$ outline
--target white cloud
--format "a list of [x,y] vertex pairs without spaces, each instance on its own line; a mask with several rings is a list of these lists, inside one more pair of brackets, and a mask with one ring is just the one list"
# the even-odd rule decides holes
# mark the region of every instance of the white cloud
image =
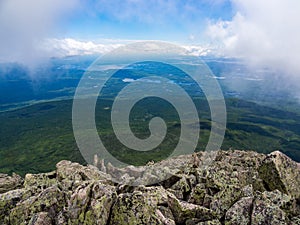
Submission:
[[112,43],[98,44],[91,41],[81,41],[69,38],[64,38],[66,39],[48,39],[43,43],[42,48],[46,51],[53,56],[60,57],[75,55],[83,55],[100,54],[104,54],[118,47],[122,46],[122,44],[116,43]]
[[[43,43],[39,45],[43,52],[47,52],[47,54],[56,57],[62,57],[76,55],[90,55],[95,54],[102,55],[107,53],[113,50],[126,44],[132,43],[138,41],[142,40],[135,40],[107,39],[99,40],[100,43],[95,42],[91,41],[78,40],[70,38],[66,38],[64,39],[46,39]],[[212,54],[216,51],[211,46],[191,45],[180,45],[187,50],[187,54],[195,56],[206,56]]]
[[[143,22],[154,23],[175,23],[174,19],[183,23],[194,21],[196,16],[201,12],[202,8],[198,6],[197,1],[192,0],[184,2],[180,1],[158,0],[143,1],[129,0],[114,0],[112,1],[100,0],[88,2],[82,0],[0,0],[0,62],[7,61],[16,61],[30,67],[34,67],[39,64],[42,59],[52,56],[60,56],[105,53],[120,45],[125,40],[115,40],[115,42],[106,43],[99,40],[100,44],[88,41],[81,41],[69,38],[49,38],[63,33],[63,25],[64,20],[73,14],[75,10],[90,10],[94,13],[112,17],[116,19],[125,20],[139,20]],[[202,47],[189,46],[189,49],[193,54],[198,55],[206,54]],[[224,0],[213,0],[218,4]],[[201,0],[207,5],[209,0]]]
[[208,28],[208,35],[216,41],[216,43],[221,44],[221,49],[224,55],[232,57],[239,57],[243,58],[254,65],[269,67],[273,69],[300,76],[300,66],[299,62],[300,56],[300,0],[232,0],[233,5],[238,11],[231,21],[219,21],[215,23],[211,23]]
[[192,45],[183,45],[185,46],[181,46],[184,47],[186,49],[187,49],[188,54],[194,56],[206,56],[212,54],[213,50],[212,48],[208,46]]
[[45,52],[40,52],[39,45],[42,40],[50,35],[50,37],[56,28],[57,30],[57,24],[62,22],[62,17],[64,18],[76,8],[79,1],[77,0],[63,0],[65,1],[57,0],[1,0],[0,5],[0,61],[17,61],[29,65],[36,64],[39,59],[44,56]]

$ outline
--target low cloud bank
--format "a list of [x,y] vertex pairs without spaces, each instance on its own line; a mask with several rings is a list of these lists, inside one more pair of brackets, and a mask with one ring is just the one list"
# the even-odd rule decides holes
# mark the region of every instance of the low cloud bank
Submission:
[[229,21],[220,20],[216,22],[211,22],[207,30],[208,35],[213,39],[216,44],[220,46],[219,52],[226,56],[244,59],[246,63],[253,65],[251,66],[267,67],[289,75],[295,78],[300,78],[300,65],[299,61],[300,57],[300,1],[296,0],[263,0],[232,0],[232,4],[236,9],[236,15]]
[[44,39],[56,33],[58,28],[57,23],[63,23],[66,18],[71,15],[73,10],[77,9],[79,2],[79,0],[31,0],[0,0],[0,29],[1,33],[0,38],[0,61],[18,62],[29,66],[33,66],[39,63],[42,58],[47,57],[46,52],[40,51],[39,45],[40,46]]

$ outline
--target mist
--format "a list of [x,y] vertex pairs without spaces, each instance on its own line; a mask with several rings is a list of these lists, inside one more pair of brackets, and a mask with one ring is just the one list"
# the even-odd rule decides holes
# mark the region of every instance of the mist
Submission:
[[208,36],[213,40],[215,44],[219,46],[218,52],[224,56],[238,58],[242,60],[251,68],[253,72],[266,68],[274,72],[266,74],[262,73],[258,74],[265,79],[273,80],[273,84],[279,88],[289,88],[293,91],[300,93],[298,90],[300,86],[300,66],[299,62],[300,56],[300,2],[296,0],[288,0],[284,1],[278,0],[268,0],[264,1],[256,0],[232,0],[231,2],[236,9],[236,13],[232,20],[220,20],[216,22],[210,22],[207,31]]
[[43,51],[40,47],[45,38],[55,34],[59,30],[63,32],[58,24],[61,23],[63,24],[65,19],[71,16],[71,12],[78,7],[79,1],[77,0],[66,0],[62,1],[56,0],[7,0],[2,0],[0,3],[0,29],[1,33],[0,38],[0,62],[18,62],[32,68],[39,64],[52,53],[51,52]]

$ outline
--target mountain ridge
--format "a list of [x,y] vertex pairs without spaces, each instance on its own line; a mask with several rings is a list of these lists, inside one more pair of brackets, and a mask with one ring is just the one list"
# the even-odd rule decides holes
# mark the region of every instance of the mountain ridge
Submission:
[[[111,179],[111,171],[117,172],[121,169],[100,163],[98,167],[90,165],[85,166],[65,160],[58,163],[54,172],[35,174],[27,174],[24,179],[15,174],[11,176],[0,174],[0,224],[29,224],[33,225],[68,224],[163,224],[167,225],[180,224],[199,224],[300,224],[300,164],[295,162],[281,152],[276,151],[266,155],[250,151],[229,150],[231,151],[218,151],[215,160],[209,165],[202,165],[209,153],[203,152],[180,156],[175,159],[164,160],[164,168],[168,168],[168,162],[175,160],[185,163],[185,167],[174,172],[168,179],[149,185],[132,186],[126,183],[120,184]],[[132,171],[136,172],[138,167],[124,167],[125,173],[124,179],[129,180],[134,177]],[[150,162],[148,166],[159,167]]]

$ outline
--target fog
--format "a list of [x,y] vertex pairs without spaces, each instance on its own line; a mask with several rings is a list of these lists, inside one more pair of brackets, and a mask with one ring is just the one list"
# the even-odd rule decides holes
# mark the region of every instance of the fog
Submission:
[[299,62],[300,56],[300,1],[296,0],[267,0],[263,1],[257,0],[231,0],[236,9],[236,13],[232,20],[228,21],[221,20],[216,22],[212,22],[208,27],[208,33],[211,38],[221,44],[220,51],[225,55],[231,57],[236,57],[241,58],[253,66],[268,67],[283,72],[292,76],[300,77],[300,66]]
[[[1,31],[0,40],[0,61],[17,62],[24,64],[30,67],[33,67],[41,62],[45,58],[49,56],[52,52],[41,51],[40,46],[44,39],[56,34],[59,29],[58,23],[63,23],[66,18],[71,15],[72,11],[77,8],[79,3],[78,0],[65,0],[63,1],[57,0],[0,0],[0,33]],[[64,32],[60,30],[59,32]]]

